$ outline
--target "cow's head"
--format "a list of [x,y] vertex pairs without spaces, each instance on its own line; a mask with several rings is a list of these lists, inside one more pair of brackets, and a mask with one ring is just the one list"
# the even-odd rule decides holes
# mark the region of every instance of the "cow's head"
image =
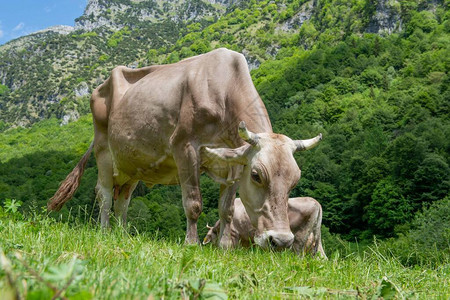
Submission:
[[305,140],[293,140],[284,135],[271,133],[251,133],[243,121],[239,125],[239,134],[248,144],[235,149],[225,148],[219,148],[213,149],[205,148],[209,155],[229,163],[236,163],[244,165],[243,173],[240,179],[240,188],[239,193],[252,224],[256,230],[255,243],[264,248],[271,247],[275,249],[283,249],[291,246],[294,238],[289,226],[288,213],[288,201],[289,193],[299,181],[301,172],[293,156],[293,152],[311,149],[323,138],[321,134],[313,139]]
[[208,229],[208,231],[206,235],[203,240],[203,245],[205,245],[209,243],[213,243],[212,244],[216,243],[217,237],[219,233],[220,227],[220,221],[217,221],[214,227],[207,225],[206,226]]

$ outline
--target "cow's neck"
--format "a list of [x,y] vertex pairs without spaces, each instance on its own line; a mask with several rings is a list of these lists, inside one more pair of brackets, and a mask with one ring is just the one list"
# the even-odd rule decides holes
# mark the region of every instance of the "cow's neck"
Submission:
[[238,120],[237,125],[241,121],[245,122],[248,129],[255,133],[261,133],[265,132],[268,133],[272,133],[273,131],[271,123],[266,109],[262,101],[257,93],[249,99],[254,99],[254,100],[246,102],[243,101],[239,103],[238,107],[237,118]]

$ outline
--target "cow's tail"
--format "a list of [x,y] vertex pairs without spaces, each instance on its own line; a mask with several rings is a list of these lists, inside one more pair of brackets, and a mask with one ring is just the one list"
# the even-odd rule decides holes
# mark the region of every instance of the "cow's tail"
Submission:
[[64,181],[62,181],[58,189],[52,198],[51,197],[47,204],[47,209],[50,211],[59,211],[66,202],[71,199],[74,194],[79,186],[81,178],[84,172],[85,167],[88,160],[92,151],[94,144],[94,140],[90,145],[89,149],[86,152],[71,173],[68,174]]
[[319,202],[319,211],[314,229],[314,240],[315,238],[314,245],[314,249],[313,254],[315,255],[319,254],[322,258],[327,260],[328,259],[326,255],[322,246],[321,232],[322,214],[322,207]]

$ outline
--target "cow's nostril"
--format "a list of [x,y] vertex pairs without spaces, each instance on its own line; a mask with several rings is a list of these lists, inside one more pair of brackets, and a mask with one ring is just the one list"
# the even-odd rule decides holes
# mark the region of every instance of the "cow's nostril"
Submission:
[[271,247],[275,249],[279,246],[276,241],[274,237],[273,236],[269,236],[268,238],[268,242],[270,246]]
[[291,247],[292,243],[293,243],[294,237],[292,233],[287,234],[285,233],[278,233],[276,234],[270,234],[267,238],[267,246],[275,250],[282,250]]

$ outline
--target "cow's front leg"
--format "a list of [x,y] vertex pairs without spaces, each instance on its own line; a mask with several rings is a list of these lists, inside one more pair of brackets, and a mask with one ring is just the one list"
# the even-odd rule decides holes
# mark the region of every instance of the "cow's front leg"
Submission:
[[219,210],[220,224],[219,247],[224,249],[228,249],[233,247],[232,230],[232,222],[234,211],[234,202],[236,195],[236,191],[238,186],[237,182],[229,186],[221,185],[220,189]]
[[199,244],[199,240],[197,228],[197,222],[202,210],[202,200],[199,185],[199,156],[197,150],[189,143],[174,153],[175,159],[177,164],[180,183],[182,191],[182,198],[183,206],[187,220],[187,228],[185,242],[187,244]]

